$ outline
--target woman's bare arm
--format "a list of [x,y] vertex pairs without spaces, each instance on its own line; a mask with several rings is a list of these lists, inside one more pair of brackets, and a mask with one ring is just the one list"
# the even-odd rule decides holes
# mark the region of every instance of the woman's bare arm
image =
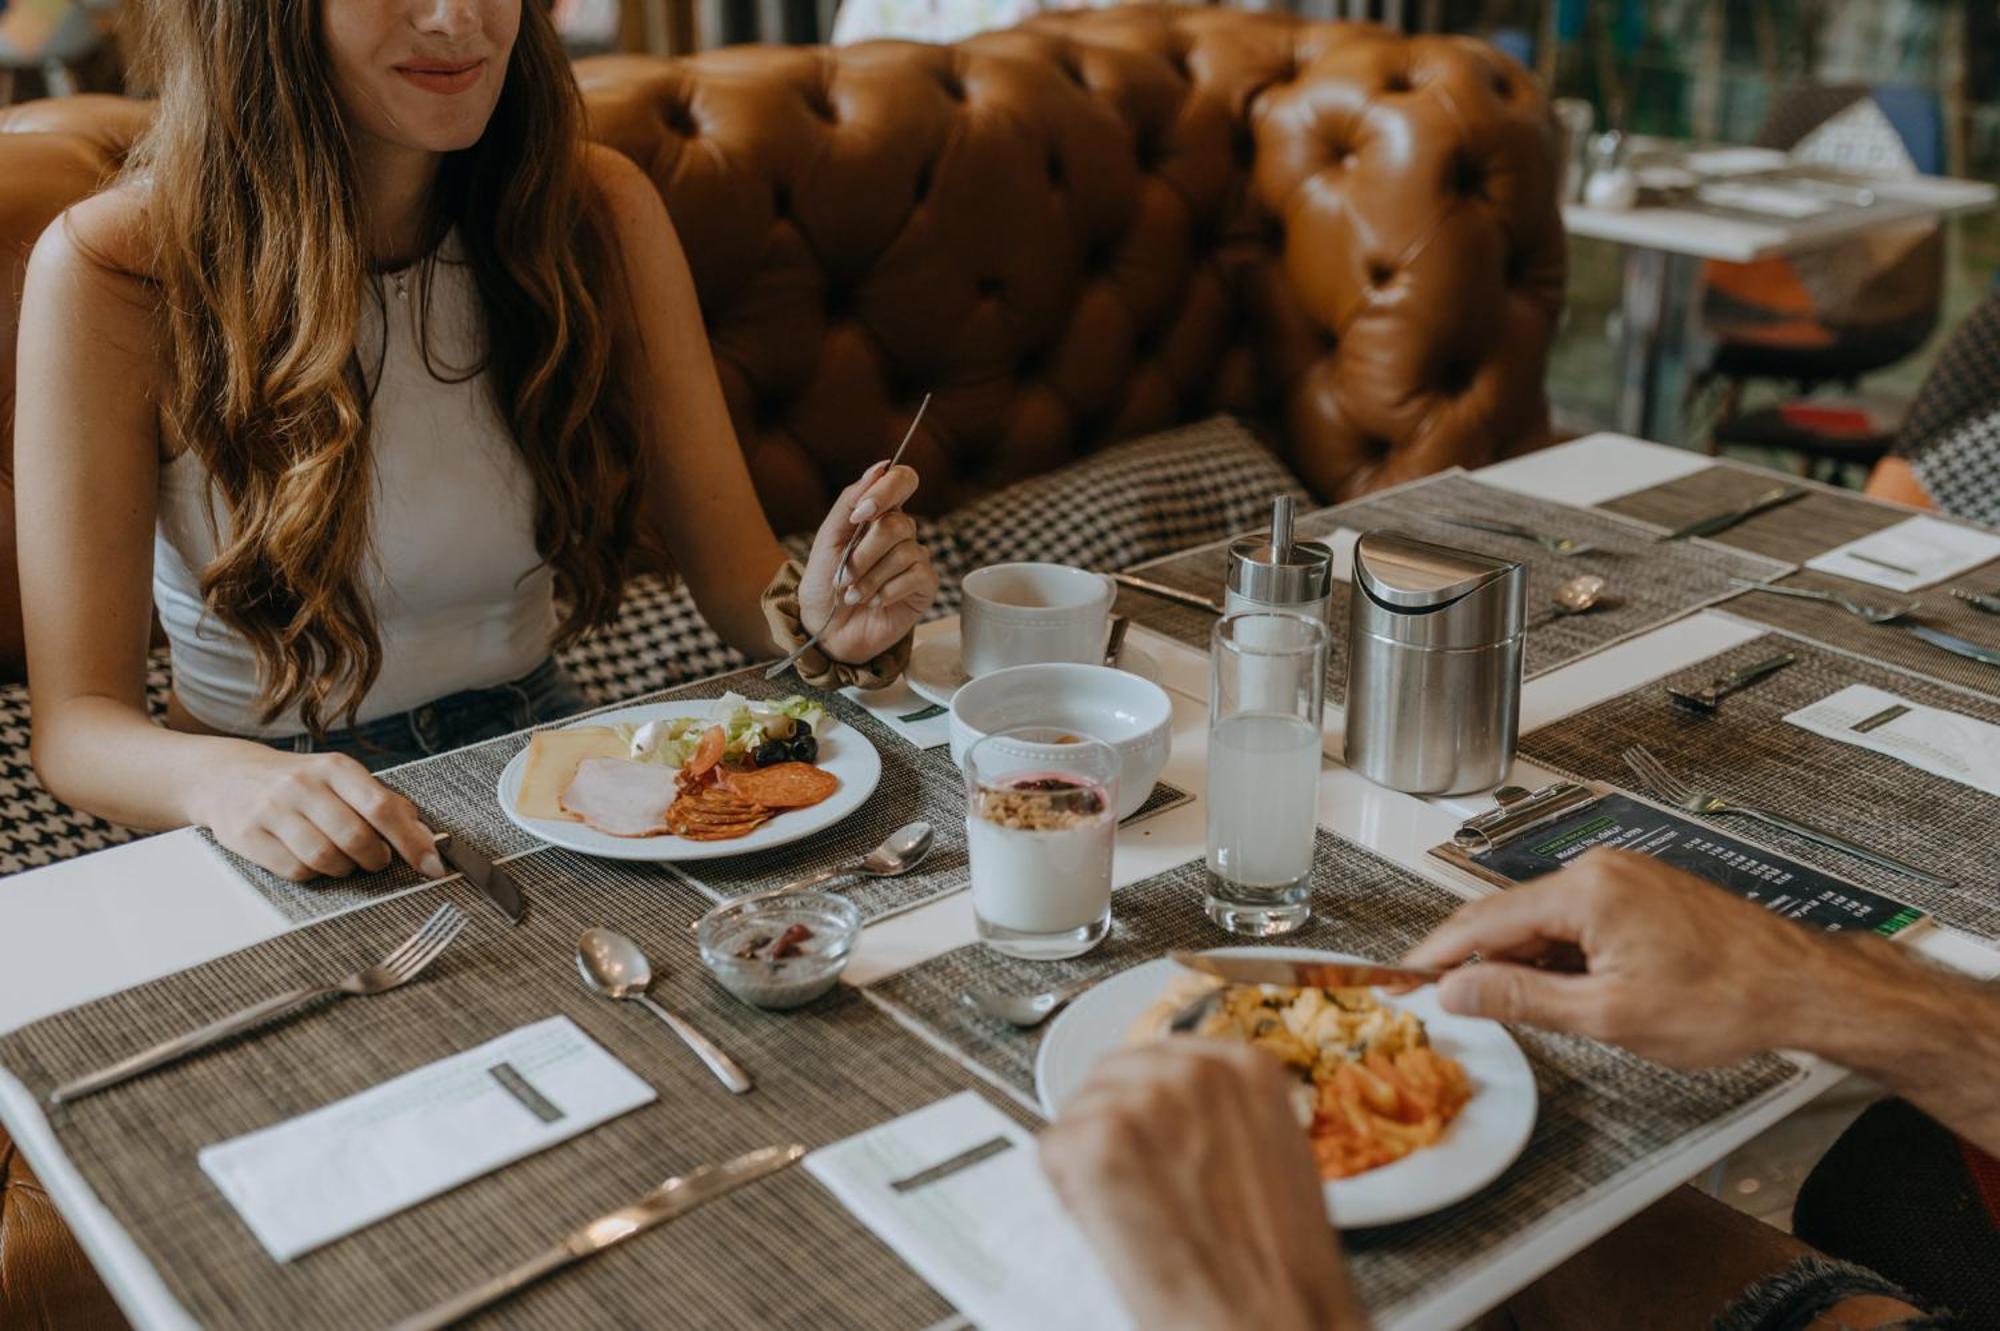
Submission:
[[282,874],[301,879],[387,865],[391,847],[434,876],[444,872],[416,810],[343,755],[284,755],[253,741],[178,733],[153,725],[144,711],[144,677],[150,627],[152,552],[160,479],[160,447],[155,398],[162,367],[146,288],[97,257],[118,252],[123,198],[116,192],[83,203],[45,232],[30,261],[22,306],[15,427],[17,529],[33,720],[32,755],[42,783],[60,800],[128,826],[157,830],[195,822],[210,827],[224,844]]
[[590,149],[587,156],[593,178],[606,203],[621,250],[630,310],[615,323],[626,334],[612,371],[631,380],[640,421],[652,426],[646,513],[651,527],[667,541],[670,555],[711,625],[733,646],[753,657],[771,655],[774,646],[759,606],[761,593],[786,557],[763,514],[730,421],[685,255],[657,192],[636,167],[608,149]]
[[140,283],[109,270],[84,250],[115,216],[113,207],[86,204],[50,227],[36,247],[28,267],[21,313],[15,429],[16,517],[33,712],[33,756],[42,781],[58,797],[128,825],[155,829],[183,823],[184,764],[199,763],[205,744],[159,731],[145,718],[143,695],[160,448],[152,391],[159,363]]

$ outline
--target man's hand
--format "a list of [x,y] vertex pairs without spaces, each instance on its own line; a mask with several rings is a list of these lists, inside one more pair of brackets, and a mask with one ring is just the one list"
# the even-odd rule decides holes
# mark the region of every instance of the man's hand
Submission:
[[1103,1263],[1137,1324],[1205,1331],[1255,1326],[1265,1331],[1358,1331],[1368,1323],[1350,1289],[1336,1234],[1328,1220],[1318,1171],[1290,1103],[1290,1082],[1277,1060],[1246,1046],[1176,1038],[1109,1057],[1041,1139],[1041,1164]]
[[[1599,849],[1559,874],[1497,893],[1463,907],[1406,957],[1407,963],[1424,967],[1452,967],[1478,952],[1484,962],[1453,971],[1440,984],[1440,1001],[1448,1011],[1574,1032],[1620,1044],[1664,1063],[1685,1067],[1725,1064],[1788,1041],[1788,1025],[1832,945],[1829,938],[1645,855]],[[1567,969],[1581,953],[1582,970]]]

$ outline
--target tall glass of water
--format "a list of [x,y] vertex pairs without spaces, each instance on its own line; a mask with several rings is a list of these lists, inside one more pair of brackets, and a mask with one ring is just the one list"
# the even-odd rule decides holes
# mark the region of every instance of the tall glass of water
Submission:
[[1033,960],[1053,960],[1082,955],[1104,940],[1111,923],[1112,861],[1116,832],[1117,784],[1121,763],[1117,752],[1098,740],[1055,729],[1023,727],[982,737],[966,753],[963,764],[967,787],[967,838],[971,894],[980,940],[1002,954]]
[[1330,631],[1322,620],[1281,611],[1250,611],[1224,616],[1213,629],[1207,792],[1207,914],[1225,929],[1242,935],[1267,936],[1293,931],[1308,919],[1321,750],[1321,722]]

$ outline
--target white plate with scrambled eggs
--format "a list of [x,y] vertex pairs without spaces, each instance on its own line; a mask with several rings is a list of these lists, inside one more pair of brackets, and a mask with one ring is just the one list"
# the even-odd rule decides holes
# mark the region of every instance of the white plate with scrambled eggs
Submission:
[[[1533,1072],[1513,1038],[1496,1022],[1445,1013],[1432,987],[1394,996],[1375,991],[1289,991],[1257,986],[1230,986],[1231,994],[1204,1021],[1201,1034],[1256,1042],[1292,1067],[1299,1077],[1301,1122],[1322,1165],[1329,1214],[1343,1228],[1382,1225],[1423,1215],[1466,1198],[1492,1181],[1520,1154],[1534,1128],[1537,1100]],[[1037,1091],[1044,1113],[1054,1117],[1105,1055],[1155,1035],[1161,1023],[1202,981],[1164,957],[1127,970],[1092,989],[1055,1020],[1041,1045],[1036,1064]],[[1353,961],[1351,956],[1297,948],[1245,947],[1218,952],[1301,960]]]

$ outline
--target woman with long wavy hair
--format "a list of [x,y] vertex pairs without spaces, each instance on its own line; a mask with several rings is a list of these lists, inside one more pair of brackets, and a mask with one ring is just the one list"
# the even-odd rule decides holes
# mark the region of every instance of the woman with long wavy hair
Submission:
[[[753,656],[822,631],[801,667],[814,682],[878,681],[896,670],[937,579],[900,506],[916,486],[910,470],[873,468],[838,497],[804,566],[787,560],[761,512],[727,416],[688,269],[659,195],[634,165],[582,140],[580,99],[544,0],[177,0],[151,7],[157,116],[120,180],[52,224],[33,253],[23,300],[15,439],[19,541],[38,773],[57,797],[130,826],[206,825],[225,846],[293,879],[385,867],[394,852],[433,876],[444,872],[417,811],[368,770],[563,714],[582,701],[549,653],[613,615],[639,533],[656,533],[711,624]],[[175,687],[166,728],[149,723],[142,700],[150,611],[156,608],[170,643]],[[838,551],[858,528],[864,533],[838,580]]]

